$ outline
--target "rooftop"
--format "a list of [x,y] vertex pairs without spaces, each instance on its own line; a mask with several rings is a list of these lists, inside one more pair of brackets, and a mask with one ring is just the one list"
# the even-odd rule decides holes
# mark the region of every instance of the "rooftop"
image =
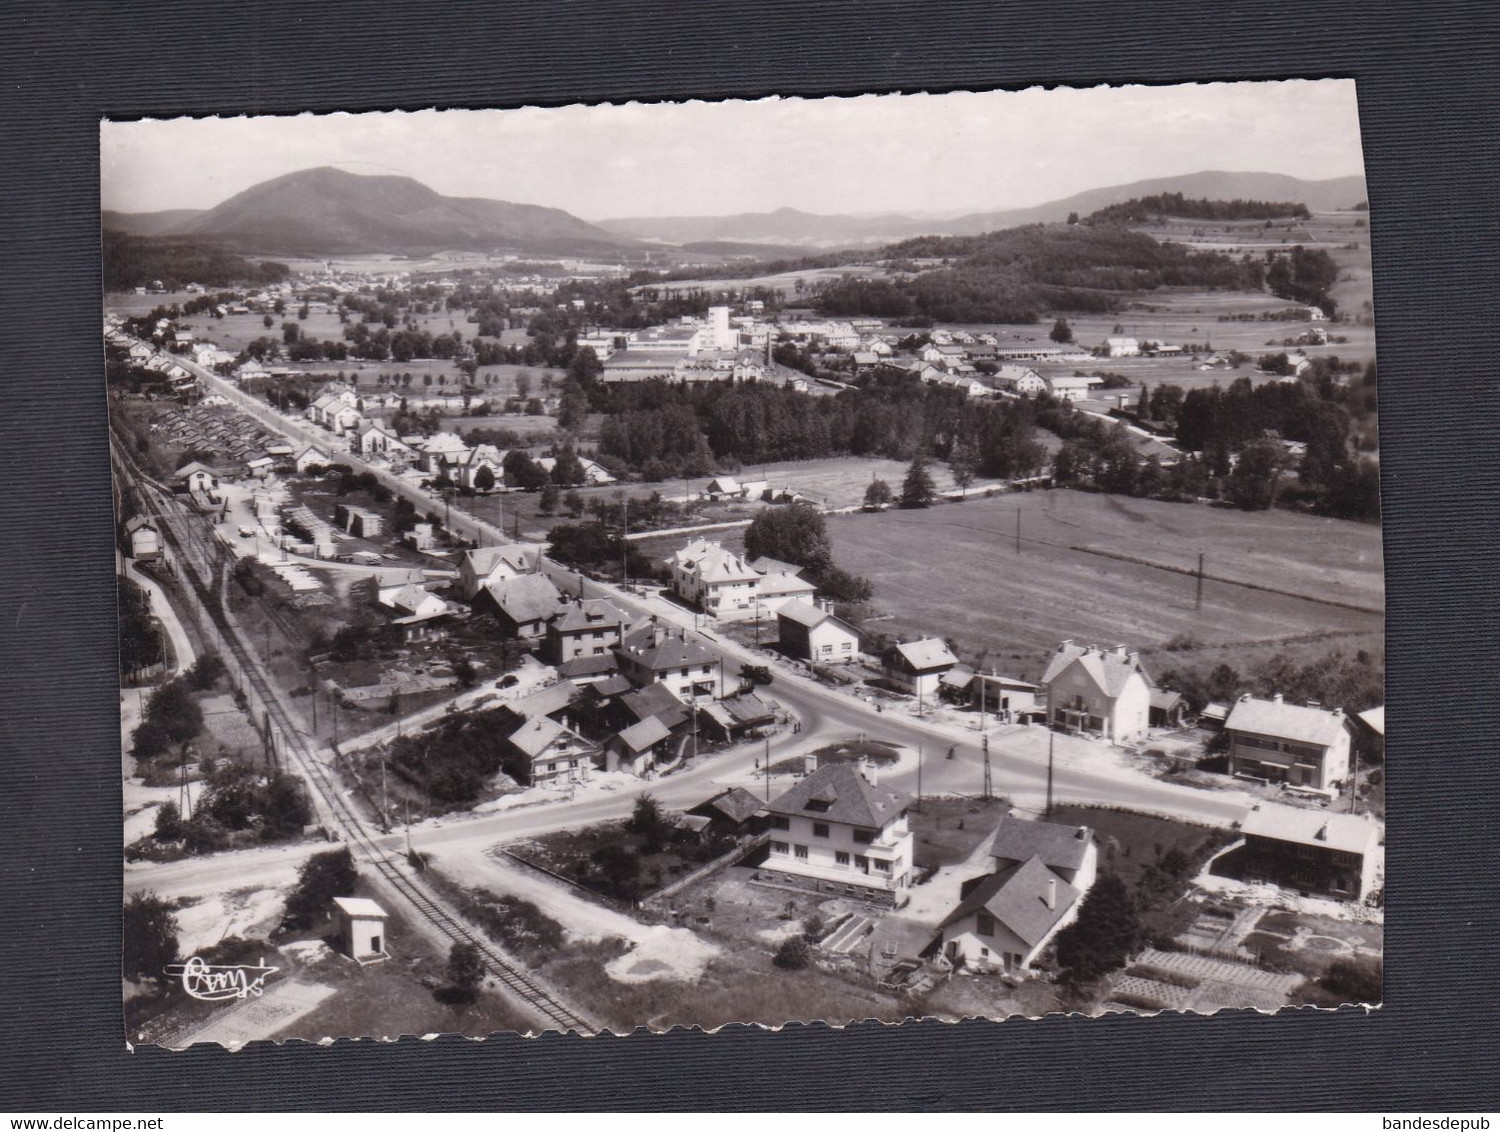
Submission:
[[[1079,890],[1057,875],[1036,856],[992,874],[981,881],[946,919],[944,927],[982,909],[1029,946],[1039,944],[1068,912],[1081,895]],[[1048,903],[1049,891],[1053,895],[1051,908]]]
[[1123,691],[1131,675],[1138,672],[1150,686],[1154,687],[1153,681],[1141,666],[1137,655],[1121,646],[1108,650],[1099,646],[1079,645],[1070,640],[1063,642],[1051,659],[1041,681],[1044,686],[1050,684],[1077,660],[1109,697],[1116,697]]
[[1093,840],[1092,831],[1085,827],[1042,821],[1021,820],[1012,814],[1002,818],[990,850],[992,856],[1007,861],[1023,861],[1036,857],[1052,869],[1077,869],[1081,867]]
[[1331,813],[1323,810],[1310,810],[1265,803],[1253,807],[1241,823],[1241,832],[1248,836],[1255,836],[1355,853],[1368,853],[1379,843],[1380,827],[1369,818],[1348,814]]
[[1288,703],[1278,697],[1266,700],[1245,696],[1233,705],[1225,725],[1228,729],[1327,747],[1337,742],[1345,726],[1343,711]]
[[827,764],[805,777],[766,806],[769,813],[796,816],[817,815],[825,820],[861,827],[880,829],[899,817],[912,800],[908,795],[869,783],[854,763],[843,762]]

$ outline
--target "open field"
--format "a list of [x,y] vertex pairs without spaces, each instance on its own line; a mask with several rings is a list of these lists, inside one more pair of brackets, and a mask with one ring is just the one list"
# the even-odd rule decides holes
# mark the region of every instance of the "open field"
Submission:
[[[838,564],[875,582],[876,604],[891,616],[865,627],[906,637],[935,634],[952,639],[967,656],[1005,654],[1024,662],[1011,674],[1036,677],[1043,657],[1064,639],[1147,648],[1186,635],[1208,645],[1272,640],[1315,633],[1380,634],[1383,616],[1342,606],[1383,607],[1381,536],[1377,527],[1275,511],[1254,513],[1058,490],[1016,494],[923,510],[833,517],[828,522]],[[1195,569],[1199,552],[1206,553],[1205,574],[1243,584],[1205,581],[1202,610],[1195,609],[1195,579],[1181,572]],[[1014,549],[1017,511],[1021,516],[1021,551]]]

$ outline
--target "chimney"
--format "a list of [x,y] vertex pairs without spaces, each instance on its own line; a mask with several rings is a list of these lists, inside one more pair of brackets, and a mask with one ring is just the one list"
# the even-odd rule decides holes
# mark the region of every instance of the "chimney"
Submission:
[[1065,639],[1060,646],[1060,651],[1070,648],[1074,645],[1074,641],[1071,639]]
[[1046,886],[1044,900],[1049,910],[1055,910],[1057,902],[1057,882],[1055,878],[1049,878]]
[[1085,826],[1080,826],[1076,831],[1075,836],[1078,840],[1086,842],[1089,841],[1092,835],[1090,827]]
[[1113,651],[1115,655],[1123,657],[1127,655],[1128,652],[1126,643],[1119,643],[1114,646]]
[[1273,695],[1272,702],[1280,705],[1283,701],[1283,696],[1279,691]]
[[866,780],[869,785],[874,786],[878,785],[879,774],[875,764],[866,757],[861,756],[858,766],[861,776]]
[[816,753],[809,752],[804,754],[803,759],[803,769],[804,775],[810,775],[816,772],[818,768],[818,757]]

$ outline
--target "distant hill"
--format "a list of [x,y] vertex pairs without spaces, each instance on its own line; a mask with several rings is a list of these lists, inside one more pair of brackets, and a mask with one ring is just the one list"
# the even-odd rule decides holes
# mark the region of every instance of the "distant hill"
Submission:
[[1081,217],[1133,199],[1166,194],[1180,194],[1187,198],[1228,201],[1237,200],[1290,201],[1303,203],[1313,212],[1352,208],[1367,197],[1364,177],[1360,175],[1315,181],[1309,181],[1280,174],[1212,171],[1146,180],[1087,191],[1053,202],[1028,208],[969,214],[947,222],[947,234],[975,234],[1024,224],[1062,222],[1073,211]]
[[714,216],[610,219],[599,222],[599,227],[630,238],[680,244],[716,241],[828,248],[879,244],[921,235],[970,235],[1027,224],[1061,222],[1073,211],[1083,217],[1111,205],[1158,194],[1177,194],[1197,199],[1291,201],[1305,203],[1312,212],[1351,208],[1367,197],[1362,175],[1312,182],[1280,174],[1210,171],[1147,180],[1092,190],[1041,205],[942,217],[903,214],[819,215],[785,207],[771,212]]
[[812,248],[855,246],[933,232],[934,222],[899,214],[863,215],[821,215],[783,207],[772,212],[746,213],[723,216],[622,218],[600,221],[599,226],[624,237],[678,244],[733,243]]
[[155,225],[154,234],[208,239],[231,248],[268,254],[396,253],[421,254],[440,250],[513,251],[536,255],[582,255],[617,252],[635,243],[601,229],[559,209],[487,199],[446,197],[410,177],[354,174],[327,166],[287,174],[252,186],[211,209],[168,223],[164,214],[136,214],[129,223]]
[[139,236],[153,236],[168,233],[186,224],[203,213],[201,209],[176,209],[145,213],[127,213],[104,210],[101,217],[103,230]]

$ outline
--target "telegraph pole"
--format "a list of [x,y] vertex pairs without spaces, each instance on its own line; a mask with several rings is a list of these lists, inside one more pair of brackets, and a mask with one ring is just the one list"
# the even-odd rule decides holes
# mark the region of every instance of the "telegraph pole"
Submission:
[[992,770],[990,756],[989,738],[984,734],[981,738],[981,746],[983,754],[983,785],[982,796],[986,801],[993,798],[993,791]]
[[387,759],[383,754],[381,759],[382,785],[381,824],[385,830],[389,830],[387,775],[386,771]]
[[1195,609],[1201,611],[1202,605],[1204,574],[1204,565],[1205,555],[1201,551],[1198,556],[1198,567],[1196,579],[1196,586]]
[[628,497],[622,497],[622,531],[621,544],[622,566],[622,582],[627,588],[629,582],[628,565]]
[[1021,509],[1018,507],[1016,511],[1015,546],[1015,551],[1018,556],[1021,551]]
[[922,781],[923,759],[923,747],[920,743],[917,749],[918,757],[917,780],[917,807],[919,812],[922,808]]

